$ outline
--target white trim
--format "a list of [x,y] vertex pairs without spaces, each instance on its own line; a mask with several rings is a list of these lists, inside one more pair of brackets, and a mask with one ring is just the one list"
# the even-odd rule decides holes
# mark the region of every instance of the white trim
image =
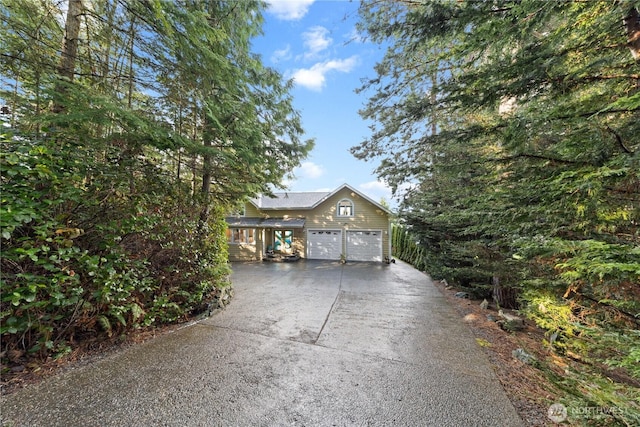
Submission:
[[[254,228],[239,228],[230,228],[226,229],[230,232],[230,236],[227,239],[227,243],[230,245],[250,245],[255,246],[257,238],[257,230]],[[235,241],[235,235],[234,230],[238,230],[238,234],[244,236],[244,241]],[[252,232],[253,242],[248,242],[250,236],[250,232]]]
[[[347,218],[354,217],[355,215],[355,203],[349,198],[342,198],[337,202],[336,207],[336,216],[342,218]],[[350,203],[351,207],[351,214],[349,215],[341,215],[340,212],[340,204],[345,201]]]
[[320,201],[313,207],[317,206],[323,202],[336,194],[343,189],[346,188],[350,190],[377,207],[387,214],[391,214],[391,211],[377,202],[376,202],[361,192],[357,190],[348,184],[346,183],[339,187]]
[[388,223],[388,261],[392,260],[393,256],[392,251],[392,237],[393,225],[391,220],[389,218]]

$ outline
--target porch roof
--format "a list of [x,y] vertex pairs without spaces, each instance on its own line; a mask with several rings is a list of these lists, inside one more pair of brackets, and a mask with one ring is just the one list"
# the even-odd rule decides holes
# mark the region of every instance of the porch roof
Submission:
[[282,229],[303,228],[305,224],[305,218],[271,218],[249,217],[227,217],[226,222],[230,228],[267,228]]
[[260,224],[260,228],[283,228],[281,229],[290,228],[303,228],[305,224],[305,218],[268,218],[263,220]]
[[257,217],[226,217],[225,220],[230,228],[257,228],[263,218]]

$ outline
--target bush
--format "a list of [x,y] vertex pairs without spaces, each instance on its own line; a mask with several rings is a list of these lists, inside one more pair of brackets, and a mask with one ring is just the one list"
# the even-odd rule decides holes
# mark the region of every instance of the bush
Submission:
[[[90,161],[100,155],[82,147],[57,145],[53,142],[3,137],[2,142],[2,207],[0,213],[2,248],[2,293],[0,313],[3,355],[17,357],[26,353],[41,357],[64,354],[80,341],[104,338],[125,333],[133,329],[178,321],[207,310],[219,287],[227,285],[228,268],[222,209],[215,209],[204,238],[195,234],[200,206],[189,194],[182,184],[171,182],[162,169],[149,163],[141,156],[125,165],[119,162]],[[108,156],[121,157],[116,146],[103,151]],[[135,174],[129,168],[135,162]]]

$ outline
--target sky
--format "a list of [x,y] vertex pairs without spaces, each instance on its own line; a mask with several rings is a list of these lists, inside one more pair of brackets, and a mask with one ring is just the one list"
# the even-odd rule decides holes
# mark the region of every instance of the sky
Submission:
[[305,133],[302,139],[315,138],[315,147],[302,165],[293,171],[295,178],[286,182],[289,191],[333,191],[345,182],[379,203],[383,198],[392,206],[396,204],[388,187],[376,178],[374,171],[379,162],[358,160],[350,154],[349,148],[358,144],[371,134],[367,123],[357,113],[367,102],[366,94],[356,94],[354,90],[360,87],[362,78],[375,76],[374,66],[385,54],[380,46],[362,41],[356,32],[358,1],[336,0],[268,0],[270,4],[265,14],[264,35],[253,41],[253,51],[261,55],[264,64],[277,70],[287,79],[294,79],[295,85],[292,93],[295,109],[300,112]]

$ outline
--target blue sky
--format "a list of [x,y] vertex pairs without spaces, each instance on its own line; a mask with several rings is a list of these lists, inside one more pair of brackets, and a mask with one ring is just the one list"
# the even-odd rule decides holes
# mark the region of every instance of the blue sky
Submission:
[[315,138],[315,147],[301,167],[294,169],[295,178],[287,182],[290,191],[332,191],[345,182],[379,202],[382,197],[395,206],[389,188],[377,179],[374,173],[377,163],[358,160],[350,154],[349,148],[360,143],[369,135],[368,125],[358,114],[358,110],[365,106],[366,94],[356,95],[354,90],[361,86],[361,78],[374,76],[373,65],[382,58],[384,51],[377,45],[363,42],[356,33],[357,12],[359,1],[269,0],[270,6],[265,14],[264,35],[253,41],[253,50],[261,55],[265,64],[278,70],[288,79],[294,79],[295,87],[292,93],[295,107],[301,114],[305,134],[304,138]]

